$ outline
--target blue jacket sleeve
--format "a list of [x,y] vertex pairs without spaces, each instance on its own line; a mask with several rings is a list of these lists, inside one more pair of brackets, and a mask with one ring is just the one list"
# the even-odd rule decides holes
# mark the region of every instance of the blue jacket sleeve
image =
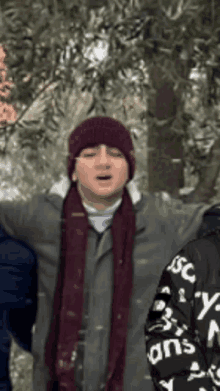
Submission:
[[0,319],[9,333],[13,335],[19,345],[26,350],[31,351],[32,335],[31,331],[36,319],[37,307],[37,288],[38,284],[37,259],[33,250],[23,242],[18,240],[12,239],[4,230],[0,225],[0,303],[1,315],[4,314],[4,319]]
[[204,354],[199,342],[199,338],[196,331],[193,327],[193,302],[196,279],[196,273],[193,261],[190,257],[186,247],[179,252],[165,269],[160,280],[153,304],[149,312],[145,327],[146,347],[147,358],[150,368],[152,379],[157,390],[161,390],[179,391],[187,389],[187,391],[212,391],[214,390],[211,380],[207,374],[207,366]]
[[18,240],[14,240],[8,236],[0,239],[0,305],[4,305],[5,309],[13,308],[17,307],[22,308],[32,303],[32,300],[37,292],[37,260],[34,251],[23,242]]

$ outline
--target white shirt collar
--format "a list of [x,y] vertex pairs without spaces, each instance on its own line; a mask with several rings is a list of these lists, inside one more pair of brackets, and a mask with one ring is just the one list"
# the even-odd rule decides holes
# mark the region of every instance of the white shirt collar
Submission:
[[110,215],[114,213],[115,211],[120,205],[122,201],[122,198],[120,198],[112,205],[104,210],[99,210],[94,207],[91,206],[87,204],[83,200],[83,205],[87,211],[90,215],[97,215],[95,216],[102,215],[100,216]]

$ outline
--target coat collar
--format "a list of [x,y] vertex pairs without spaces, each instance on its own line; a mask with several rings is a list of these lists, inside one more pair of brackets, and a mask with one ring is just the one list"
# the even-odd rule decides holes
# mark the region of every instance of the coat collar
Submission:
[[[127,186],[128,191],[131,197],[134,208],[135,215],[136,219],[136,235],[146,228],[146,212],[149,207],[149,197],[151,197],[147,194],[141,194],[134,183],[130,182]],[[70,182],[66,176],[61,181],[55,184],[51,189],[47,197],[49,202],[52,202],[56,208],[60,211],[62,208],[63,200],[67,193],[70,185]],[[96,257],[97,260],[111,249],[113,244],[112,241],[111,232],[108,228],[103,234],[103,236],[99,245],[98,250]]]
[[[146,220],[142,212],[147,202],[147,198],[148,198],[147,194],[141,194],[133,180],[127,184],[127,188],[133,204],[136,217],[136,232],[137,232],[144,228],[146,224]],[[55,206],[59,211],[62,207],[63,199],[64,199],[70,187],[70,183],[69,179],[65,175],[62,180],[54,184],[50,190],[47,197]]]
[[[68,178],[69,177],[63,177],[61,180],[53,185],[49,192],[49,196],[51,194],[56,194],[63,198],[65,198],[70,186],[70,182]],[[136,185],[133,181],[131,181],[127,184],[127,188],[132,201],[133,205],[136,205],[141,199],[141,194]]]

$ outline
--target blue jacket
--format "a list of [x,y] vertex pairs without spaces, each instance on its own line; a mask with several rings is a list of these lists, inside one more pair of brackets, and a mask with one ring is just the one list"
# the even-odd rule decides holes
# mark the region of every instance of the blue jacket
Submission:
[[32,335],[31,331],[36,318],[37,306],[37,260],[34,251],[22,241],[14,239],[7,234],[0,224],[0,318],[5,317],[5,311],[7,312],[6,323],[4,319],[3,325],[14,337],[19,345],[23,348],[30,351],[31,349],[31,339]]

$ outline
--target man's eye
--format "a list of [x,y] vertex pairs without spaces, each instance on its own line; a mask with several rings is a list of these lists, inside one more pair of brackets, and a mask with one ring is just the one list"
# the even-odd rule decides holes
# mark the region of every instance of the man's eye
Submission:
[[[109,153],[110,155],[119,157],[123,157],[123,154],[119,151],[115,150],[114,152],[114,150],[110,150]],[[89,157],[96,156],[97,152],[92,152],[93,151],[89,152],[84,152],[82,156],[85,157]]]
[[121,153],[118,151],[111,151],[111,154],[115,156],[123,156],[122,153]]
[[83,155],[84,157],[88,157],[95,156],[95,153],[84,153]]

